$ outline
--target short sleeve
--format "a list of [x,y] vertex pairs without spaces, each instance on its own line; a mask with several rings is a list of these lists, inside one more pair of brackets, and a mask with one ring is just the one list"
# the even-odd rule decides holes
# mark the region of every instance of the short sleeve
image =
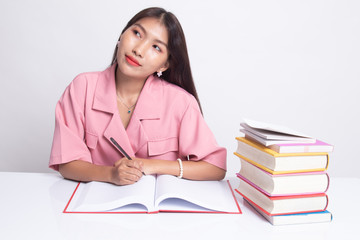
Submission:
[[189,105],[185,111],[181,123],[179,137],[179,152],[181,156],[189,156],[189,160],[197,161],[202,160],[214,165],[225,170],[226,170],[226,158],[227,152],[225,148],[219,146],[216,141],[215,137],[209,128],[204,119],[200,111],[199,106],[195,98],[192,98]]
[[89,162],[92,162],[90,153],[84,140],[84,112],[85,90],[85,83],[81,84],[81,80],[78,76],[66,89],[56,106],[55,115],[55,127],[51,152],[50,156],[49,167],[55,170],[58,170],[58,165],[75,160],[81,160]]

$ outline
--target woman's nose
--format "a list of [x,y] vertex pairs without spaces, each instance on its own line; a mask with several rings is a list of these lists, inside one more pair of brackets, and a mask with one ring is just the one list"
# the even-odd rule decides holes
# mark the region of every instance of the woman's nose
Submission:
[[133,52],[136,56],[141,57],[143,57],[144,53],[146,49],[146,42],[142,41],[140,42],[134,47]]

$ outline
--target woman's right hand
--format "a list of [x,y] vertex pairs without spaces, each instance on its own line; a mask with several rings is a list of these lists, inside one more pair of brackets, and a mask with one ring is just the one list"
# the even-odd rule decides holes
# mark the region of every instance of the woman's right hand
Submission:
[[142,171],[143,173],[143,163],[140,161],[135,159],[133,160],[128,160],[127,158],[123,158],[114,163],[111,173],[111,181],[113,184],[120,185],[127,185],[132,184],[136,182],[143,176]]

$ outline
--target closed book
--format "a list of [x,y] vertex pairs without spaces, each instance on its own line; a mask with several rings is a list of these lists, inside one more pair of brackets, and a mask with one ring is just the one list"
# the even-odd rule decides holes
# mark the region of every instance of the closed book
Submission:
[[259,167],[263,166],[265,170],[275,174],[289,173],[304,172],[323,171],[327,169],[328,165],[329,159],[328,153],[325,152],[321,153],[278,153],[262,145],[245,138],[246,137],[237,137],[238,146],[235,155],[248,161],[254,164]]
[[283,153],[303,153],[307,152],[311,153],[318,152],[332,152],[334,148],[333,145],[324,142],[317,139],[315,143],[283,143],[275,144],[268,146],[270,149],[276,151],[274,152]]
[[328,203],[328,198],[325,193],[313,194],[308,194],[292,196],[278,196],[272,197],[268,196],[254,187],[249,183],[243,179],[239,178],[240,182],[238,188],[235,190],[248,201],[257,206],[268,215],[272,216],[273,215],[290,214],[312,212],[325,211],[327,207]]
[[300,224],[320,223],[327,222],[331,222],[332,220],[332,213],[327,210],[318,212],[301,213],[295,214],[290,214],[274,215],[272,216],[267,214],[258,207],[252,203],[248,201],[245,201],[265,218],[268,221],[273,225],[279,225]]
[[240,158],[241,163],[241,167],[240,172],[236,175],[240,178],[244,178],[260,189],[266,194],[270,196],[294,195],[298,195],[319,193],[326,192],[329,186],[330,179],[326,172],[310,172],[290,174],[283,174],[275,175],[271,174]]

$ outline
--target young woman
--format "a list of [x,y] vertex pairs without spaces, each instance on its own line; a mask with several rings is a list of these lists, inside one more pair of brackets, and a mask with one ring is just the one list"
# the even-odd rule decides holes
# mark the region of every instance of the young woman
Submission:
[[[49,166],[61,173],[64,178],[80,181],[102,181],[120,185],[134,184],[145,174],[168,174],[195,180],[219,180],[224,178],[226,171],[226,149],[218,146],[214,137],[203,118],[190,67],[185,39],[180,23],[173,14],[160,8],[149,8],[140,12],[131,19],[121,34],[115,49],[111,67],[101,72],[84,73],[77,76],[66,89],[56,107],[56,122]],[[128,160],[116,145],[120,145],[133,160]]]

